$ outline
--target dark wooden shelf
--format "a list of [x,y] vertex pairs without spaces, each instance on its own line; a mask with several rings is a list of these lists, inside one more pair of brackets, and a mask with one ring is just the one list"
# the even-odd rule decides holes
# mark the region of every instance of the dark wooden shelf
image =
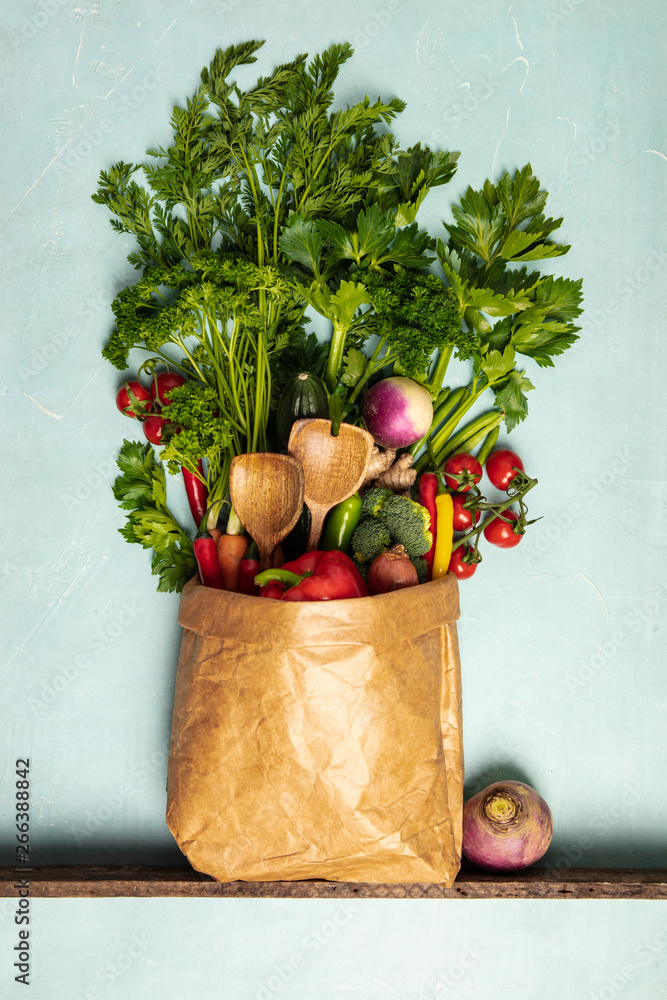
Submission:
[[18,897],[17,881],[29,877],[30,898],[155,897],[239,898],[246,897],[285,898],[406,898],[482,899],[503,898],[556,899],[667,899],[667,870],[572,869],[564,870],[532,868],[508,875],[494,874],[463,868],[452,888],[426,884],[400,884],[340,883],[321,881],[281,882],[242,882],[220,883],[190,868],[169,868],[141,866],[36,866],[31,870],[16,868],[0,868],[0,897]]

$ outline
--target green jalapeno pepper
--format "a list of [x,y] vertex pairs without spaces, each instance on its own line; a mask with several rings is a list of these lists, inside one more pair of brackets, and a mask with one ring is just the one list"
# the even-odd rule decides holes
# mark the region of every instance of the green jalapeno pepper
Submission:
[[324,551],[337,550],[347,553],[350,545],[353,533],[360,519],[362,504],[359,494],[355,493],[351,497],[332,508],[328,514],[319,545],[320,550]]

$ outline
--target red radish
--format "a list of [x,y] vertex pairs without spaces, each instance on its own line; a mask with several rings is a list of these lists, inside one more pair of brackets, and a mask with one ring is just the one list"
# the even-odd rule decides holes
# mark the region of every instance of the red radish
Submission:
[[547,851],[553,835],[553,818],[547,803],[533,788],[523,782],[508,780],[494,783],[475,795],[466,802],[463,812],[463,853],[468,860],[484,868],[494,871],[517,871],[538,861]]
[[367,391],[361,403],[360,412],[366,428],[380,447],[389,448],[399,448],[406,447],[418,441],[428,433],[433,419],[433,407],[430,395],[425,388],[412,380],[402,376],[393,376],[377,383]]
[[116,403],[118,410],[127,416],[142,419],[153,409],[153,398],[150,392],[137,380],[133,380],[124,383],[116,394]]

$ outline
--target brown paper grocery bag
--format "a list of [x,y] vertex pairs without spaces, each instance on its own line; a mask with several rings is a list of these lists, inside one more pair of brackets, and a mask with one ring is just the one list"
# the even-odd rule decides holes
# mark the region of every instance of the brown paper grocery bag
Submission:
[[167,823],[194,868],[224,882],[319,879],[351,882],[452,884],[460,867],[463,773],[461,726],[460,666],[455,621],[459,616],[457,579],[450,574],[441,580],[381,596],[325,602],[289,603],[203,588],[196,577],[183,588],[179,618],[183,633],[177,672],[168,776]]

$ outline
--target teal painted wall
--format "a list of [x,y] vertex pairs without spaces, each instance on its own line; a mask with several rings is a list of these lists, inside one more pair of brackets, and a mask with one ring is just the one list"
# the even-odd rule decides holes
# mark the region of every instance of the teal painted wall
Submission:
[[[316,5],[297,0],[164,0],[39,0],[5,9],[1,31],[3,127],[0,242],[4,271],[0,395],[2,422],[1,661],[0,864],[14,858],[14,760],[31,757],[32,845],[35,863],[179,863],[181,857],[164,823],[166,755],[179,635],[176,597],[156,594],[144,551],[126,546],[116,531],[122,521],[109,488],[120,437],[133,435],[112,404],[118,376],[99,356],[111,327],[110,300],[131,278],[130,241],[112,232],[105,211],[90,201],[101,167],[142,158],[146,147],[166,141],[172,104],[184,101],[216,47],[256,36],[268,40],[256,68],[259,74],[301,51],[315,53],[334,41],[350,40],[357,50],[336,88],[341,102],[400,95],[408,104],[395,130],[403,145],[420,141],[462,151],[455,180],[429,195],[421,218],[435,236],[465,188],[529,162],[550,194],[549,215],[565,217],[559,236],[573,248],[552,270],[584,281],[585,307],[580,341],[550,371],[530,365],[530,417],[509,439],[538,481],[530,514],[542,517],[516,551],[489,551],[475,578],[462,584],[461,644],[467,791],[475,791],[501,776],[519,776],[537,787],[552,806],[557,829],[546,862],[555,866],[667,867],[665,828],[665,418],[663,309],[665,285],[665,6],[658,0],[560,0],[472,3],[384,0]],[[324,901],[108,901],[33,901],[33,1000],[64,1000],[68,997],[330,998],[601,997],[657,998],[666,994],[667,911],[661,903],[357,901],[348,907]],[[0,900],[0,995],[23,995],[13,982],[14,900]]]

